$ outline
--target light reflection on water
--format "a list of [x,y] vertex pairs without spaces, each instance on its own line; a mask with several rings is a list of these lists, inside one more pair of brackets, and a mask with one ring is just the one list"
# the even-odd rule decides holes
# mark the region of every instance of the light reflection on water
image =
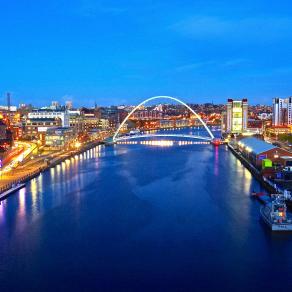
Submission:
[[215,149],[215,154],[214,169],[214,173],[217,177],[219,173],[219,147],[214,147]]
[[[16,193],[12,195],[9,199],[17,199],[17,224],[20,224],[22,229],[25,224],[27,218],[29,215],[33,219],[37,218],[43,210],[44,199],[48,201],[48,197],[50,197],[50,203],[53,207],[61,204],[64,198],[63,197],[68,192],[75,192],[77,196],[81,196],[78,190],[84,187],[84,175],[80,174],[80,167],[89,160],[97,160],[104,155],[104,146],[98,146],[94,148],[73,157],[66,159],[66,160],[42,173],[30,181],[25,188],[23,188]],[[5,219],[6,210],[8,206],[8,199],[5,200],[0,203],[0,223],[3,223]],[[44,183],[44,176],[46,181]]]
[[23,188],[19,191],[19,207],[18,214],[21,220],[25,217],[25,198],[26,190],[27,189]]
[[37,179],[35,178],[31,180],[30,185],[30,192],[32,197],[33,205],[35,205],[38,193],[42,190],[39,190],[38,187]]

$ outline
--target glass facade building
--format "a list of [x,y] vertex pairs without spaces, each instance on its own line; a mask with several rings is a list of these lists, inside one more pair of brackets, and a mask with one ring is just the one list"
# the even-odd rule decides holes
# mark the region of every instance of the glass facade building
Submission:
[[237,100],[228,99],[227,105],[226,116],[226,132],[231,133],[242,133],[246,131],[247,130],[248,114],[248,103],[247,99]]

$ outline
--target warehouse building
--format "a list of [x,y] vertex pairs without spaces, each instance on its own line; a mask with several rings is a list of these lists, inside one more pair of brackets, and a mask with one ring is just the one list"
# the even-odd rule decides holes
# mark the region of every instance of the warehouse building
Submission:
[[263,167],[262,166],[263,160],[267,159],[271,160],[274,164],[279,164],[281,161],[281,157],[286,156],[292,156],[292,154],[288,151],[271,144],[259,139],[252,137],[247,137],[249,138],[244,138],[238,142],[238,147],[242,154],[255,166],[259,168]]

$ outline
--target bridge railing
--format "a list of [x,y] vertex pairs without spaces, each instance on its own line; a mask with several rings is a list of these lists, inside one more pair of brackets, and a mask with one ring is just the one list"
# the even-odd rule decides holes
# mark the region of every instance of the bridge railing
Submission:
[[126,140],[142,138],[161,137],[170,137],[181,138],[198,139],[210,141],[213,139],[211,137],[201,136],[196,135],[178,134],[140,134],[138,135],[126,136],[122,136],[115,139],[115,141],[122,141]]

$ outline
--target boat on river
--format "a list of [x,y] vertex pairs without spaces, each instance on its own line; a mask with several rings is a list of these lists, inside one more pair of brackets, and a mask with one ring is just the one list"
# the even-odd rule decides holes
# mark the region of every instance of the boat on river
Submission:
[[219,138],[216,138],[212,139],[211,143],[215,146],[219,146],[227,143],[226,142],[226,141],[223,140]]
[[280,197],[275,198],[275,199],[261,207],[260,211],[263,221],[270,227],[272,231],[292,231],[292,218],[288,212],[287,214],[287,207],[285,201]]

